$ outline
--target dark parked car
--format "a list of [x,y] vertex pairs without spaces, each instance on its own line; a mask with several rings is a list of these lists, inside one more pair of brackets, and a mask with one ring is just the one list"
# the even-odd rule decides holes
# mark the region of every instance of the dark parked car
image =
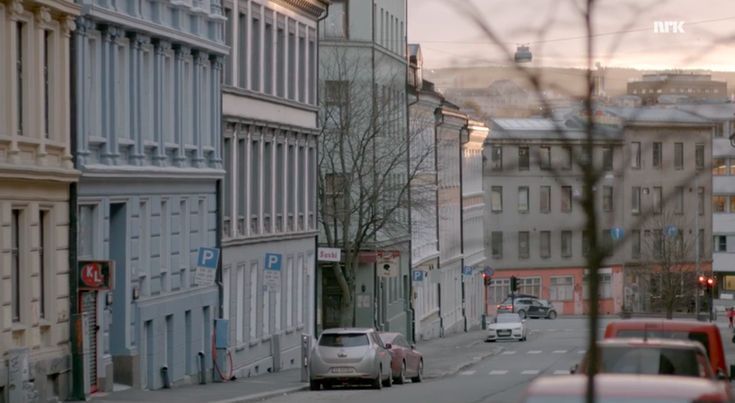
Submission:
[[513,312],[518,313],[521,318],[542,318],[555,319],[557,316],[557,311],[550,301],[541,299],[530,295],[521,294],[514,297],[507,297],[501,304],[497,306],[497,313],[509,313]]

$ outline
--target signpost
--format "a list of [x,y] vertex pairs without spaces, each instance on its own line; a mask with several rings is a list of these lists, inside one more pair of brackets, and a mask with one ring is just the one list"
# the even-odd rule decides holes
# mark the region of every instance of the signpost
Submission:
[[413,273],[413,281],[416,282],[423,282],[425,278],[426,273],[424,271],[420,270],[414,270]]
[[268,253],[265,255],[264,276],[264,286],[271,290],[276,290],[280,288],[281,280],[282,254]]
[[199,286],[209,286],[213,285],[216,277],[216,273],[219,261],[220,253],[219,248],[211,248],[201,247],[198,249],[197,260],[197,266],[194,279],[195,283]]
[[112,288],[113,265],[113,261],[79,261],[78,290],[106,290]]

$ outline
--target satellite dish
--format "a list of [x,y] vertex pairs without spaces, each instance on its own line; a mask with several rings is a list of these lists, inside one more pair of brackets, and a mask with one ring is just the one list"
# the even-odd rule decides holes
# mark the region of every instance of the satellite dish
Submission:
[[532,54],[528,45],[519,45],[515,53],[515,62],[518,63],[524,63],[531,62],[532,60]]

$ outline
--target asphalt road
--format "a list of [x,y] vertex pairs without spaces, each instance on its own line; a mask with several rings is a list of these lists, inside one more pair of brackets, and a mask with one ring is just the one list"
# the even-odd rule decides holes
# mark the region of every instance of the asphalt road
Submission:
[[[361,388],[338,389],[315,392],[307,391],[268,400],[268,403],[350,402],[355,403],[396,402],[415,403],[437,402],[458,403],[515,402],[519,401],[528,383],[538,376],[567,374],[572,365],[578,363],[584,353],[587,340],[587,320],[582,318],[548,320],[536,319],[527,321],[531,332],[527,342],[497,342],[498,347],[502,347],[500,353],[484,359],[453,376],[417,384],[396,385],[379,391]],[[600,323],[600,336],[607,321]]]

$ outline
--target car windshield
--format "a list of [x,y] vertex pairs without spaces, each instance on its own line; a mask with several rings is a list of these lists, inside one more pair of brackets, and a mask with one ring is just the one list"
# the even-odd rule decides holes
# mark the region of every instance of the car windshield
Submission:
[[498,315],[496,318],[496,322],[499,323],[509,323],[520,322],[520,318],[517,314],[515,315]]
[[708,335],[703,332],[673,331],[655,331],[639,329],[627,329],[625,330],[621,330],[617,332],[616,337],[621,338],[645,338],[643,337],[651,338],[672,339],[691,340],[696,341],[701,343],[709,355],[709,348]]
[[368,336],[364,333],[346,333],[342,334],[323,334],[319,341],[319,346],[332,347],[352,347],[365,346],[369,345]]
[[692,349],[657,347],[643,348],[624,346],[604,346],[601,350],[601,357],[600,372],[607,373],[652,374],[663,374],[698,377],[700,374],[696,351]]

